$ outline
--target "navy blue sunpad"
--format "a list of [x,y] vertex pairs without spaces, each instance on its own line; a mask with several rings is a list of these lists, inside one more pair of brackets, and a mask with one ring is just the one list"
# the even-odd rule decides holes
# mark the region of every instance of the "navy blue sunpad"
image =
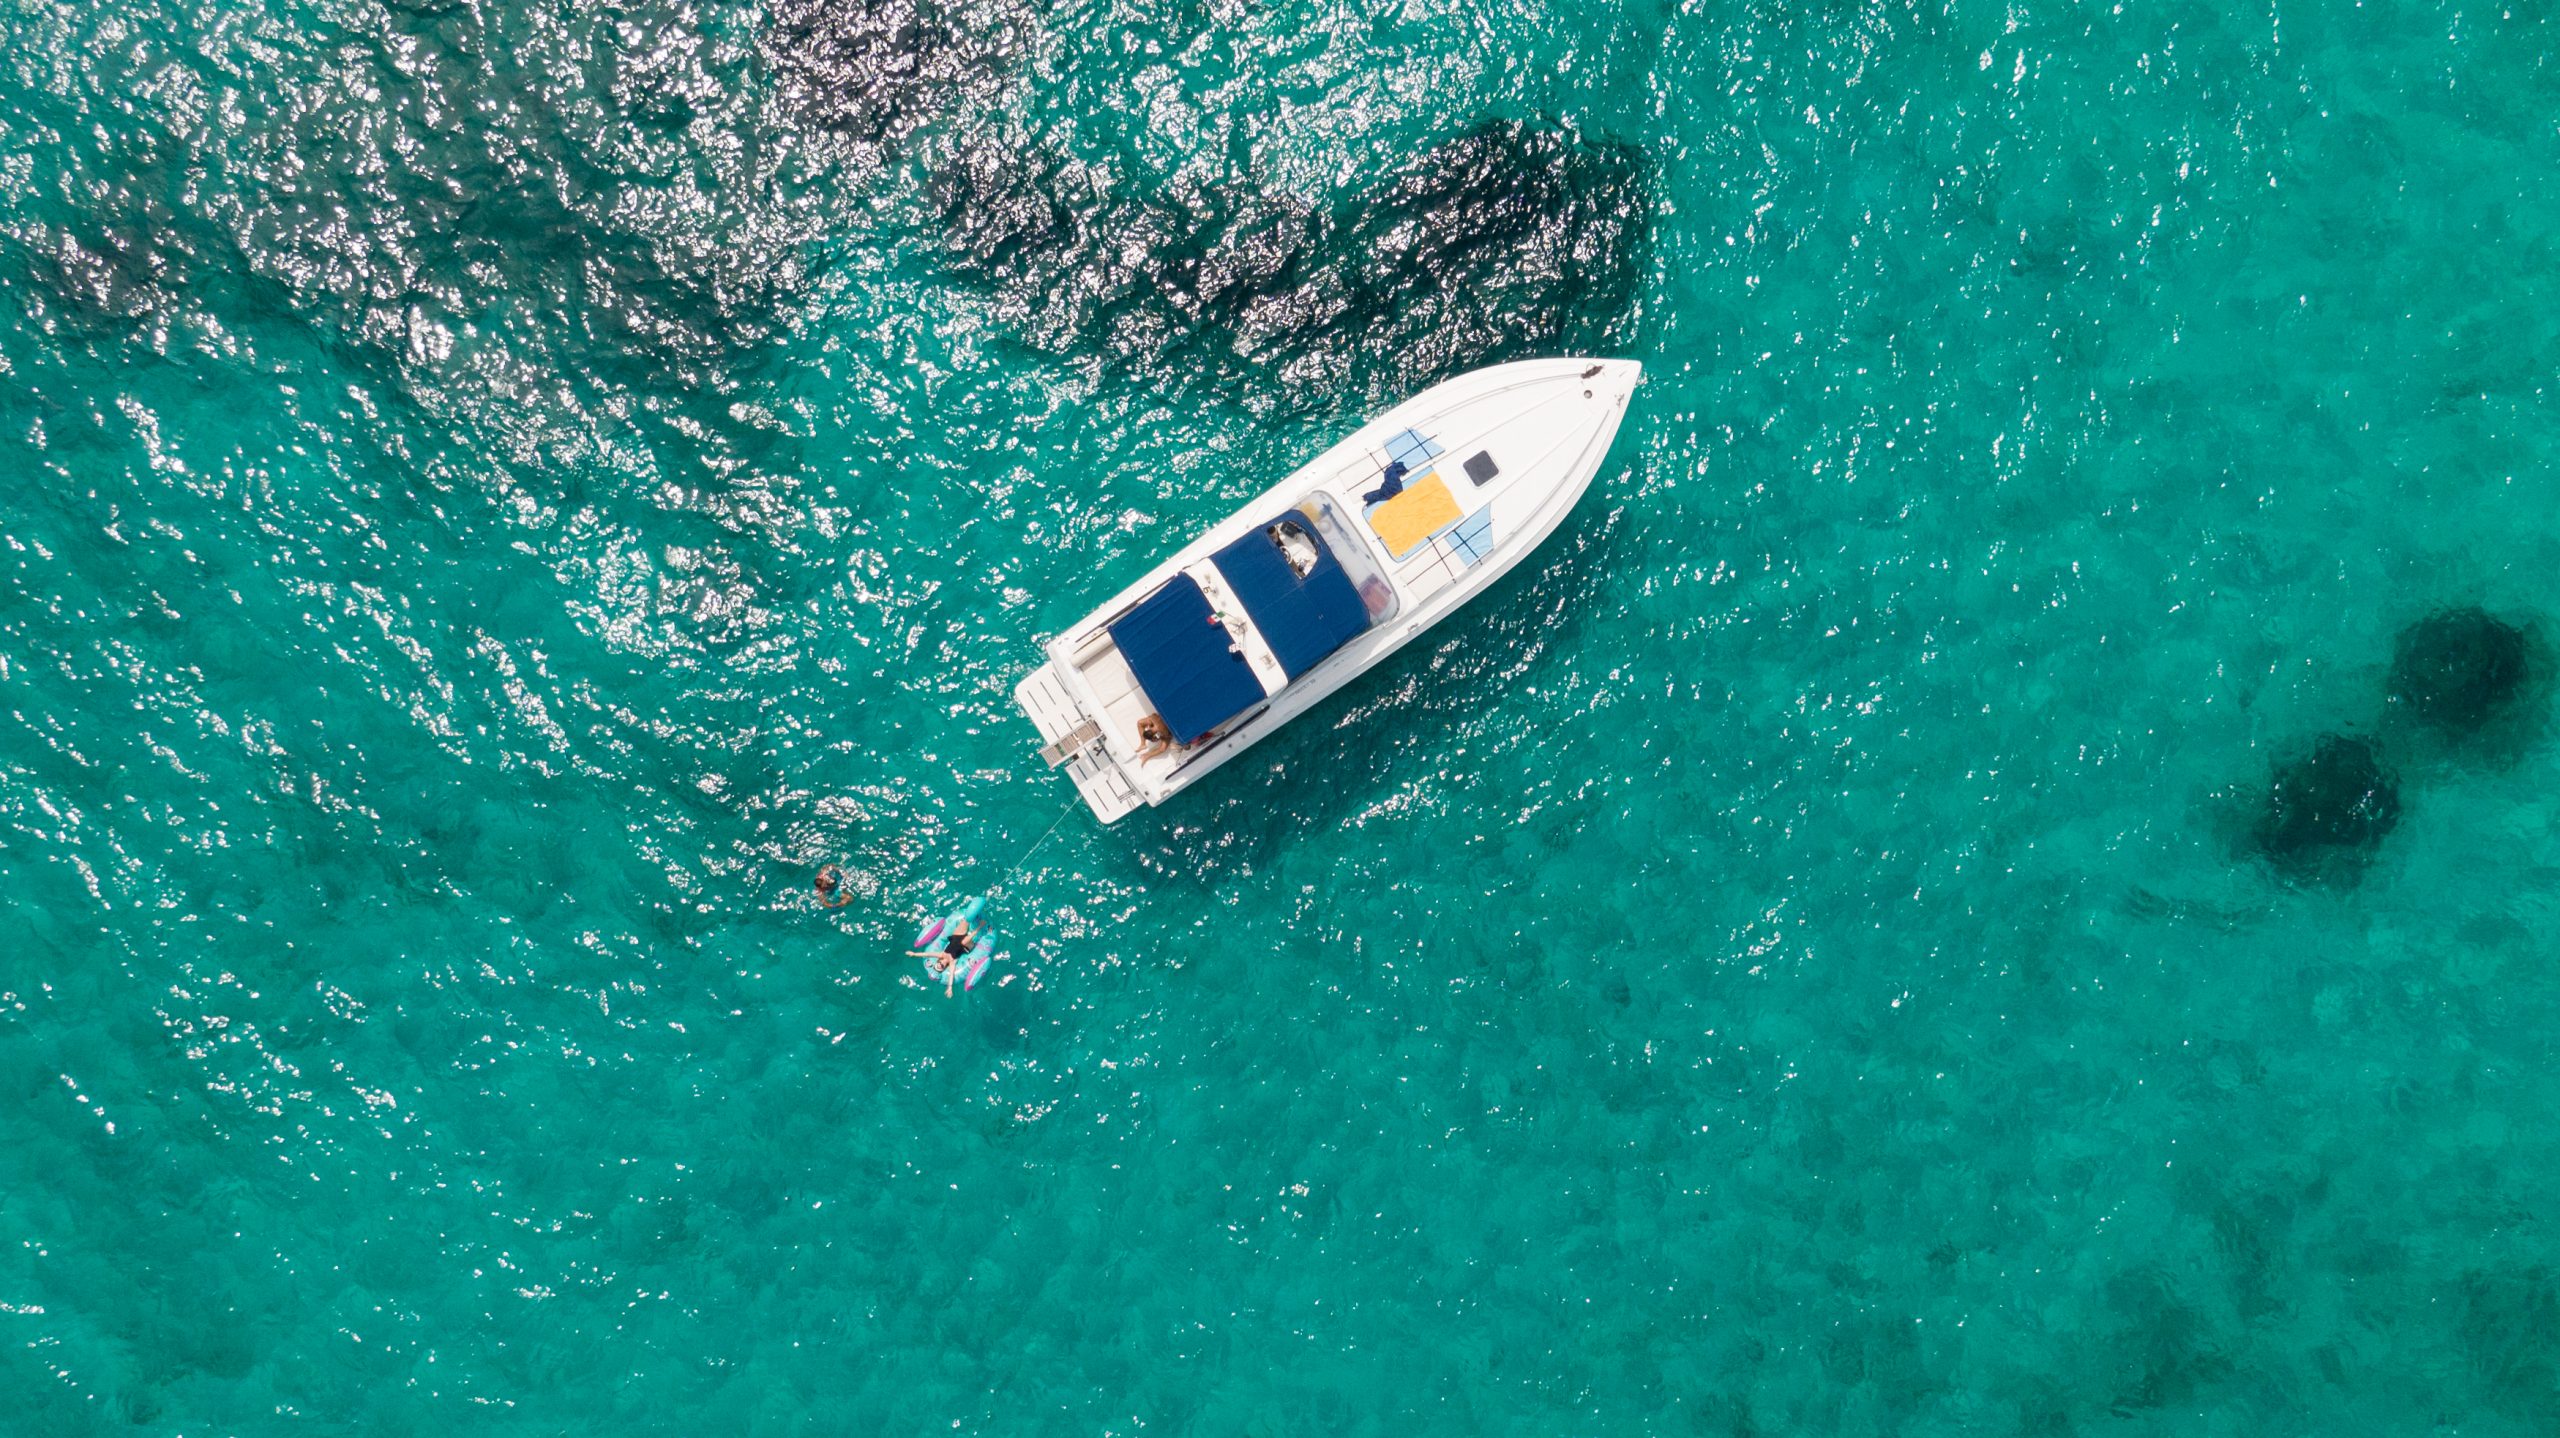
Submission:
[[1113,642],[1177,744],[1189,744],[1265,697],[1262,685],[1215,617],[1198,583],[1180,574],[1109,627]]

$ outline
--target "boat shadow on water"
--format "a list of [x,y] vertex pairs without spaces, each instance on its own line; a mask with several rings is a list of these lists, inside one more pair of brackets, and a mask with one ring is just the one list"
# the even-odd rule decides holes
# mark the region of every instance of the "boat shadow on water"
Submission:
[[1618,511],[1593,503],[1567,520],[1536,559],[1518,568],[1420,642],[1390,655],[1314,710],[1260,742],[1253,751],[1162,806],[1138,808],[1113,826],[1106,841],[1123,849],[1148,882],[1207,890],[1278,861],[1304,838],[1413,809],[1436,810],[1480,800],[1479,784],[1452,772],[1472,763],[1528,719],[1503,709],[1502,697],[1571,663],[1581,631],[1596,618],[1598,594],[1637,539]]

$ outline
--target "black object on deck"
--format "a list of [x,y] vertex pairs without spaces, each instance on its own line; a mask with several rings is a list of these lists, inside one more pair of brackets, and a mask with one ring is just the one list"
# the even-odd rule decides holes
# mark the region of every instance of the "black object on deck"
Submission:
[[1404,476],[1410,471],[1408,465],[1400,460],[1389,461],[1384,471],[1380,486],[1362,495],[1364,503],[1377,504],[1394,497],[1404,489]]

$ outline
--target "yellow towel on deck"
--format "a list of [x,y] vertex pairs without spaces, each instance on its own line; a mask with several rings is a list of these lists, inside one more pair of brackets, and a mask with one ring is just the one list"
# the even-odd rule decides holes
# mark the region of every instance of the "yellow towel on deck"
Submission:
[[1371,509],[1368,522],[1392,554],[1400,558],[1410,553],[1434,534],[1459,520],[1462,514],[1447,487],[1436,472],[1408,485],[1402,492]]

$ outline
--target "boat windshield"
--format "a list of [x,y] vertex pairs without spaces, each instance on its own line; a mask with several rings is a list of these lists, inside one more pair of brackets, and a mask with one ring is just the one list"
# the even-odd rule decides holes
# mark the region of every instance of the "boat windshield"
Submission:
[[1346,523],[1331,498],[1319,491],[1297,506],[1295,513],[1306,515],[1359,594],[1372,626],[1385,622],[1399,607],[1396,589],[1378,563],[1371,547]]

